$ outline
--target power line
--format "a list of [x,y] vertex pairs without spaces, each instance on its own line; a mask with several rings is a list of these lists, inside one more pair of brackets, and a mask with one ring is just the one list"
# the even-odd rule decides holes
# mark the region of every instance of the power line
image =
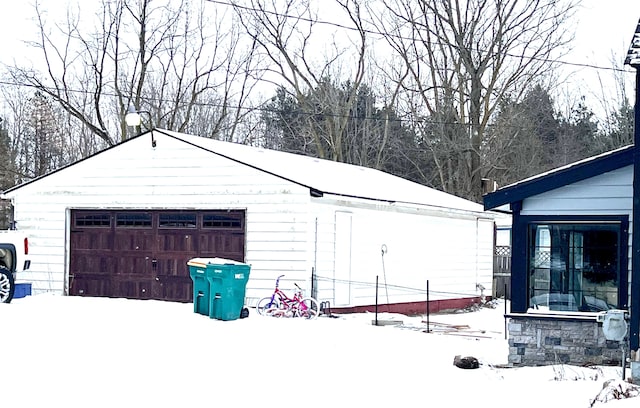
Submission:
[[[299,109],[288,112],[263,106],[269,102],[267,101],[258,106],[248,107],[237,105],[208,102],[193,102],[193,105],[218,108],[224,108],[238,110],[243,110],[248,113],[253,111],[276,114],[281,114],[285,113],[289,116],[301,115],[302,116],[318,116],[335,118],[340,119],[365,120],[380,122],[406,123],[410,124],[454,126],[469,128],[473,125],[468,122],[462,122],[438,120],[423,118],[412,118],[406,119],[398,117],[388,118],[377,116],[353,115],[342,113],[335,113],[322,111],[316,112],[311,112]],[[11,82],[0,80],[0,85],[3,85],[32,88],[53,93],[59,89],[48,87],[26,83]],[[538,126],[526,126],[511,124],[490,124],[485,127],[489,128],[496,127],[523,130],[536,130]],[[159,104],[164,103],[174,103],[174,100],[151,97],[145,97],[141,100],[155,102]],[[66,92],[87,95],[94,95],[94,92],[88,90],[68,89],[67,87]],[[117,94],[109,92],[102,92],[101,95],[110,97],[117,98]]]
[[[356,31],[356,28],[326,20],[317,20],[301,16],[295,16],[275,11],[263,10],[238,4],[232,1],[214,0],[206,0],[210,3],[227,7],[232,7],[238,10],[257,12],[275,16],[282,18],[287,18],[314,23],[327,25],[343,29]],[[260,106],[250,107],[246,107],[238,105],[234,106],[229,104],[219,104],[211,102],[196,102],[195,105],[200,106],[225,107],[249,112],[254,111],[273,113],[278,113],[281,111],[263,106],[268,102],[263,102]],[[336,117],[354,119],[377,120],[384,120],[383,118],[377,117],[359,115],[357,116],[340,113],[322,112],[313,112],[298,110],[293,113],[301,115],[322,115],[330,117]],[[387,119],[392,122],[405,123],[414,123],[418,122],[422,123],[438,125],[447,125],[470,126],[468,123],[464,123],[449,121],[417,119],[413,118],[409,119],[397,117]],[[603,67],[591,64],[576,63],[557,60],[553,60],[531,57],[524,57],[549,62],[587,68],[627,72],[621,69],[609,67]],[[362,29],[368,33],[383,36],[394,36],[407,40],[412,40],[409,38],[367,29]],[[38,89],[37,85],[26,83],[13,83],[0,81],[0,84],[32,87]],[[92,94],[93,92],[85,90],[81,90],[65,89],[69,92],[87,94]],[[160,102],[174,102],[167,99],[163,100],[156,98],[145,98],[146,100]],[[117,95],[112,93],[104,92],[105,96],[117,97]],[[526,128],[513,125],[506,125],[507,127],[520,128]],[[54,92],[58,89],[49,88],[49,92]],[[524,56],[516,56],[520,59]],[[507,55],[515,56],[512,53]]]
[[[299,109],[287,112],[280,110],[263,106],[269,102],[267,101],[260,104],[262,106],[247,107],[238,105],[209,102],[193,102],[193,105],[198,106],[243,110],[248,113],[254,111],[267,113],[280,114],[286,113],[289,116],[301,115],[302,116],[318,116],[342,119],[361,120],[365,120],[381,122],[387,121],[389,122],[410,124],[455,126],[469,128],[473,125],[468,122],[451,121],[430,119],[427,117],[409,119],[398,117],[387,118],[378,116],[352,115],[341,113],[333,113],[324,111],[312,112]],[[42,90],[53,93],[58,90],[57,88],[45,87],[27,83],[12,82],[0,80],[0,85],[5,85],[21,87],[27,87]],[[506,123],[500,124],[488,124],[485,128],[490,129],[494,127],[507,128],[521,130],[536,130],[539,126],[525,126]],[[171,99],[165,99],[154,97],[143,97],[142,101],[149,101],[159,103],[176,103]],[[66,88],[65,92],[87,95],[94,95],[93,91],[86,90],[70,89]],[[108,92],[104,92],[100,95],[117,98],[117,94]]]
[[[415,41],[415,39],[403,36],[399,34],[385,33],[375,30],[362,28],[361,29],[325,20],[314,19],[306,17],[281,13],[274,11],[258,9],[254,7],[240,5],[232,2],[217,0],[205,0],[208,2],[236,9],[262,13],[285,19],[293,19],[310,23],[330,26],[347,30],[360,32],[360,30],[365,33],[383,37],[387,36],[409,41]],[[559,59],[552,59],[508,53],[503,54],[513,58],[524,59],[561,65],[565,65],[580,68],[585,68],[618,72],[632,73],[635,72],[624,68],[602,66],[593,64],[572,62]],[[451,46],[457,48],[461,47],[451,44],[446,44],[436,41],[429,41],[430,44],[442,46],[442,45]],[[487,50],[479,49],[473,51],[487,52]]]
[[[401,292],[405,292],[405,294],[432,294],[445,295],[468,296],[476,294],[476,292],[460,292],[436,290],[431,289],[428,291],[423,288],[419,288],[395,284],[378,283],[377,286],[387,288]],[[376,288],[376,282],[364,281],[359,281],[320,276],[316,276],[317,281],[351,285],[368,288]]]
[[[406,123],[418,123],[436,125],[470,126],[470,124],[453,121],[413,118],[408,119],[397,117],[387,119],[374,116],[352,115],[322,111],[318,112],[312,112],[301,110],[297,110],[290,113],[292,114],[311,116],[318,115],[329,117],[344,118],[358,120],[387,120],[391,122]],[[232,1],[212,0],[206,0],[211,3],[227,7],[232,7],[238,11],[247,11],[261,13],[287,19],[294,19],[316,24],[322,24],[353,31],[358,31],[359,29],[330,21],[313,19],[302,16],[296,16],[275,11],[265,10],[238,4]],[[230,108],[236,110],[243,110],[247,112],[255,111],[271,113],[282,113],[282,111],[264,106],[269,102],[265,101],[258,106],[250,107],[209,102],[194,102],[195,106],[205,106]],[[603,67],[591,64],[586,64],[524,56],[511,54],[506,54],[513,57],[526,58],[560,64],[597,69],[619,71],[625,71],[621,69],[609,67]],[[0,84],[16,86],[32,87],[46,92],[55,93],[60,89],[54,88],[48,88],[41,85],[14,82],[0,81]],[[381,36],[391,36],[412,41],[413,39],[394,34],[384,33],[379,31],[361,28],[364,32]],[[68,89],[64,90],[72,93],[93,94],[93,91]],[[152,98],[147,97],[146,100],[161,103],[176,101],[166,99]],[[528,127],[507,124],[501,126],[522,129],[532,129]],[[102,95],[113,97],[118,97],[116,93],[103,92]]]

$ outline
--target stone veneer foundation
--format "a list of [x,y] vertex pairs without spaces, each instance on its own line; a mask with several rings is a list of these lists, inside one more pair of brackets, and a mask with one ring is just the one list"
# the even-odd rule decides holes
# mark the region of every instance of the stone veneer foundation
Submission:
[[622,360],[622,350],[619,342],[606,340],[603,333],[602,324],[596,322],[595,316],[584,316],[520,314],[507,314],[508,324],[509,364],[515,366],[535,366],[557,364],[587,365],[591,364],[604,365],[620,365]]

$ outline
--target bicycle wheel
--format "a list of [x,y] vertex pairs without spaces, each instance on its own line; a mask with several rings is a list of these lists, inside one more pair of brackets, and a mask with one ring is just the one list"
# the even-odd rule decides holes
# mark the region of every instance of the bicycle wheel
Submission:
[[317,318],[320,312],[318,301],[313,298],[308,297],[304,298],[300,301],[301,305],[298,308],[298,316],[308,319],[313,319]]
[[260,299],[256,305],[256,312],[260,315],[269,315],[268,310],[279,309],[279,303],[277,299],[272,299],[271,295]]

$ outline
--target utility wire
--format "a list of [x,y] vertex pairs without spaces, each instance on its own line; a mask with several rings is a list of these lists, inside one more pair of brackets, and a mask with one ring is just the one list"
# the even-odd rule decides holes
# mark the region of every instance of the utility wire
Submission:
[[[418,123],[436,125],[471,126],[471,123],[419,119],[387,118],[367,116],[355,116],[323,111],[317,112],[298,110],[286,114],[311,116],[318,115],[329,117],[344,118],[358,120],[368,120],[385,121],[401,123]],[[205,0],[211,3],[240,10],[262,13],[280,18],[293,19],[306,22],[326,25],[357,32],[360,29],[329,21],[314,19],[250,7],[238,4],[234,2],[217,0]],[[510,57],[524,58],[565,65],[602,70],[610,70],[620,72],[629,72],[621,68],[599,66],[592,64],[577,63],[559,60],[555,60],[511,54],[507,53]],[[253,111],[272,113],[284,113],[280,110],[264,107],[268,100],[259,106],[249,107],[208,102],[195,102],[193,105],[231,108],[236,110]],[[0,81],[2,85],[29,87],[46,90],[53,93],[57,88],[49,88],[27,83]],[[413,41],[414,39],[395,34],[366,29],[362,29],[365,33],[382,36],[390,36],[405,40]],[[535,127],[504,124],[500,127],[523,129],[535,129]],[[67,93],[94,94],[90,91],[83,90],[66,89]],[[174,101],[167,99],[153,98],[144,99],[160,103]],[[115,93],[103,92],[105,96],[118,97]],[[431,44],[441,44],[432,40]],[[495,125],[487,125],[490,127]]]
[[[358,120],[369,120],[386,121],[400,123],[418,123],[436,125],[471,126],[471,123],[465,123],[427,119],[407,119],[398,117],[388,118],[365,116],[356,116],[339,113],[323,112],[313,112],[298,110],[286,114],[311,116],[318,115],[329,117],[344,118]],[[231,1],[213,0],[206,0],[210,3],[245,11],[256,12],[283,18],[292,19],[331,26],[347,30],[358,31],[359,29],[330,21],[313,19],[305,17],[293,15],[241,5]],[[249,112],[256,111],[270,113],[283,113],[282,111],[263,106],[269,102],[267,101],[260,105],[252,107],[208,102],[195,102],[194,105],[199,106],[222,107]],[[510,57],[527,58],[557,64],[586,68],[622,72],[630,72],[623,69],[612,67],[605,67],[592,64],[577,63],[559,60],[555,60],[511,54],[507,53]],[[58,89],[52,87],[48,88],[27,83],[0,81],[0,84],[41,89],[45,89],[52,93]],[[388,33],[367,29],[362,29],[365,33],[382,36],[391,36],[405,40],[413,41],[413,39],[396,34]],[[504,124],[500,127],[522,129],[535,129],[535,127]],[[93,91],[66,89],[66,92],[93,95]],[[157,102],[175,102],[170,99],[146,98],[146,100]],[[105,96],[118,97],[115,93],[103,92]],[[432,44],[439,44],[437,41]],[[491,127],[496,125],[487,125]]]
[[[414,118],[408,119],[397,117],[390,118],[359,115],[356,116],[338,113],[324,112],[311,112],[303,110],[298,110],[287,112],[277,109],[270,108],[264,106],[268,101],[258,106],[252,107],[246,107],[238,105],[226,104],[210,102],[194,102],[193,105],[232,109],[237,110],[243,110],[247,112],[255,111],[280,115],[285,114],[292,117],[296,115],[311,116],[321,116],[341,119],[364,120],[382,122],[386,121],[396,123],[405,124],[440,125],[466,127],[471,127],[472,123],[466,122],[443,121],[424,118]],[[23,87],[42,89],[52,93],[58,89],[54,87],[45,87],[28,83],[13,82],[0,80],[0,85]],[[485,127],[489,129],[494,127],[499,128],[505,128],[523,130],[534,130],[538,128],[537,126],[526,126],[511,124],[489,124]],[[174,100],[161,98],[149,97],[147,97],[141,99],[158,103],[174,103]],[[65,89],[69,93],[75,93],[85,95],[94,95],[93,91],[74,89]],[[116,98],[117,94],[110,92],[104,92],[100,95]]]
[[[330,26],[347,30],[365,33],[383,37],[387,36],[409,41],[415,41],[415,38],[406,37],[399,34],[389,33],[364,28],[360,29],[329,21],[281,13],[274,11],[259,9],[252,7],[242,5],[232,2],[217,0],[205,0],[208,2],[219,5],[230,7],[236,9],[267,14],[282,18]],[[634,71],[623,68],[596,65],[594,64],[573,62],[557,59],[552,59],[509,53],[504,53],[504,55],[514,58],[545,62],[562,65],[572,66],[580,68],[586,68],[619,72],[633,73]],[[429,44],[441,46],[444,45],[456,48],[462,48],[454,44],[446,44],[436,41],[428,41]],[[487,50],[479,49],[475,49],[472,51],[487,52]]]
[[[346,284],[353,284],[362,287],[374,288],[376,286],[375,282],[358,281],[342,279],[337,279],[329,277],[317,276],[318,281]],[[407,286],[387,284],[383,285],[379,284],[378,286],[384,286],[391,289],[399,291],[403,291],[409,294],[427,294],[426,289]],[[432,294],[449,295],[466,296],[477,293],[475,292],[463,292],[445,291],[431,290],[430,288],[429,293]]]

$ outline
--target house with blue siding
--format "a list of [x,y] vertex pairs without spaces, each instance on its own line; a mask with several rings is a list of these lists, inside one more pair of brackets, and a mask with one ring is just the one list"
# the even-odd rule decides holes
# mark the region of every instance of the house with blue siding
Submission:
[[509,315],[509,362],[515,365],[539,365],[559,363],[590,364],[622,363],[626,367],[626,356],[630,354],[639,362],[640,296],[640,222],[634,222],[640,218],[640,20],[624,63],[636,69],[636,83],[634,144],[553,170],[502,188],[484,197],[484,209],[500,209],[512,214],[511,281],[511,311]]
[[608,340],[603,332],[601,313],[611,310],[627,311],[630,348],[635,351],[638,347],[640,307],[639,276],[633,274],[632,259],[634,248],[632,241],[634,160],[635,149],[632,145],[568,165],[504,187],[484,197],[485,209],[501,209],[512,213],[511,309],[507,316],[509,320],[509,362],[515,365],[538,365],[559,363],[584,364],[612,364],[621,362],[621,346],[618,341]]

